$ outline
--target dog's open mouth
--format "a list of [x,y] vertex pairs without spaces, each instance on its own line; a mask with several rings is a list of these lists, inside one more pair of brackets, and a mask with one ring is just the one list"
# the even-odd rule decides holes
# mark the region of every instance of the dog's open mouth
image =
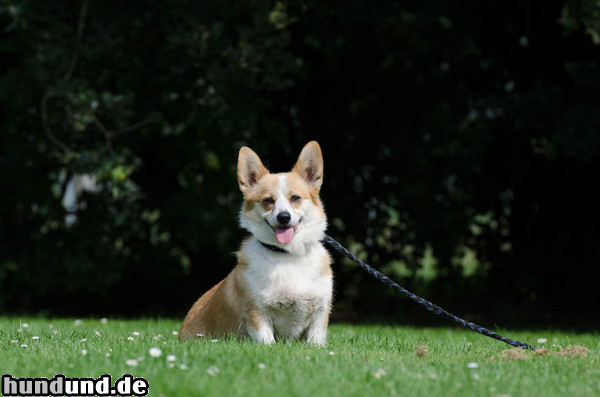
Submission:
[[278,242],[282,244],[286,244],[290,243],[294,236],[297,228],[300,222],[300,220],[295,226],[285,227],[274,227],[267,222],[267,223],[275,233],[275,236]]

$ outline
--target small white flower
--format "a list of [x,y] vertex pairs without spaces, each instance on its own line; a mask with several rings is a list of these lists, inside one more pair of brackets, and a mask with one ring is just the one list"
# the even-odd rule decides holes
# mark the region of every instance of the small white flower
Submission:
[[263,363],[259,363],[258,366],[259,369],[265,369],[266,367],[267,366]]
[[330,350],[329,355],[333,356],[334,354],[335,356],[335,352],[331,351]]
[[545,344],[547,341],[547,339],[545,338],[538,338],[537,341],[538,344]]
[[131,335],[135,336],[139,336],[141,334],[139,332],[135,331],[131,333],[133,334]]
[[22,333],[24,331],[22,330],[24,329],[21,328],[17,329],[18,334],[19,333]]
[[27,348],[29,346],[26,344],[21,344],[22,349],[23,348]]
[[387,373],[384,369],[379,369],[372,375],[377,379],[379,379],[388,374]]
[[206,336],[202,333],[197,333],[197,335],[195,336],[201,337]]
[[39,336],[34,336],[33,335],[32,340],[39,340]]
[[126,362],[127,365],[131,367],[134,367],[138,365],[138,361],[135,359],[128,359]]
[[219,341],[219,339],[213,339],[210,341],[214,343]]
[[88,351],[86,349],[82,349],[81,352],[82,355],[87,355]]
[[474,362],[470,362],[466,364],[467,368],[472,369],[476,369],[480,367],[478,363]]
[[86,338],[82,338],[81,341],[81,342],[85,342],[88,340]]
[[[206,372],[210,375],[213,376],[215,376],[219,371],[218,367],[212,366],[208,368]],[[182,365],[183,367],[183,364]]]
[[110,357],[110,353],[106,353],[106,357]]
[[127,339],[131,341],[135,340],[134,339],[132,336],[128,336]]
[[76,326],[80,326],[82,323],[83,322],[79,319],[75,319],[77,320],[74,320],[74,325]]
[[103,318],[100,320],[101,324],[107,324],[108,320],[107,318]]
[[156,347],[153,347],[149,349],[149,355],[152,357],[159,357],[162,355],[162,351],[160,348]]
[[172,362],[176,361],[176,356],[171,354],[167,356],[166,359],[168,362]]
[[172,331],[172,335],[178,336],[176,335],[178,335],[178,331]]
[[97,331],[95,331],[95,335],[98,336],[102,335]]
[[11,343],[18,343],[18,340],[11,340]]
[[23,323],[22,326],[22,328],[28,328],[29,326],[29,324],[27,323]]
[[[179,368],[182,370],[187,370],[188,368],[188,366],[184,364],[181,364]],[[218,368],[217,371],[218,373]]]

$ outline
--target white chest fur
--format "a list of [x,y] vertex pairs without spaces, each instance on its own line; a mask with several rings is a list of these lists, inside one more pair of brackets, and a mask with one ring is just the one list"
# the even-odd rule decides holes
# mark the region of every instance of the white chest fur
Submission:
[[246,273],[246,279],[256,305],[271,323],[275,337],[288,338],[298,338],[308,329],[312,322],[321,317],[324,313],[328,313],[332,294],[332,276],[329,270],[329,257],[326,250],[318,243],[313,244],[307,251],[305,255],[300,256],[289,254],[272,252],[262,247],[256,240],[252,243],[248,244],[246,253],[249,261]]

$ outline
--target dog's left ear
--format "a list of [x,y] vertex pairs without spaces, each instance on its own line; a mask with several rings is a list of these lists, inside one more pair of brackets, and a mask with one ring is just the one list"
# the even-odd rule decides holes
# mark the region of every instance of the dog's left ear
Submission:
[[253,188],[263,176],[269,173],[269,172],[263,165],[258,155],[248,147],[242,147],[239,152],[238,161],[238,181],[240,189],[243,193],[245,195],[249,194]]
[[304,147],[300,154],[296,164],[292,171],[298,174],[315,190],[320,190],[323,180],[323,169],[324,167],[322,153],[319,144],[315,141],[311,141]]

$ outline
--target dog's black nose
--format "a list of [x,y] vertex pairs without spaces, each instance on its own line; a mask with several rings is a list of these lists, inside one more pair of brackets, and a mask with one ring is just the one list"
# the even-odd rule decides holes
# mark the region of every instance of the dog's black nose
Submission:
[[278,222],[282,225],[286,225],[290,222],[291,218],[291,216],[289,212],[285,211],[278,213],[277,218]]

